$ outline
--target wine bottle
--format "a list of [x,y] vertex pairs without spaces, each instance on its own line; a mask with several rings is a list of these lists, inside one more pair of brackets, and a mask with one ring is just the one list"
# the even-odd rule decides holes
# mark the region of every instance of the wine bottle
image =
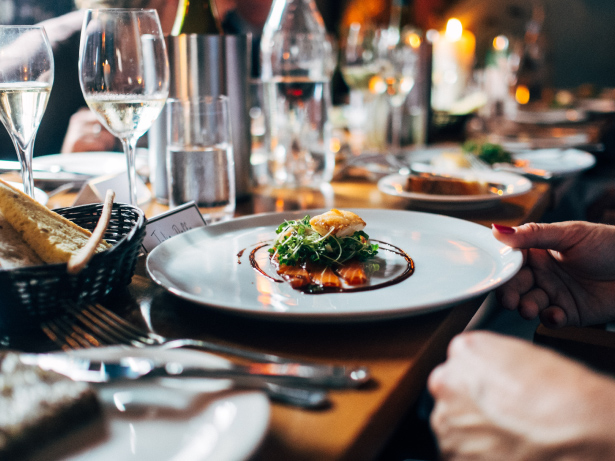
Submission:
[[412,0],[393,0],[391,7],[390,27],[393,27],[401,30],[407,27],[416,27],[415,9]]
[[172,30],[171,35],[176,36],[182,34],[222,34],[222,28],[214,0],[179,0],[176,18]]
[[266,124],[265,147],[270,156],[268,160],[268,178],[271,186],[317,187],[331,180],[336,157],[330,146],[330,123],[327,118],[330,101],[330,71],[331,47],[327,40],[325,26],[314,0],[274,0],[267,20],[264,27],[261,42],[261,61],[264,107]]

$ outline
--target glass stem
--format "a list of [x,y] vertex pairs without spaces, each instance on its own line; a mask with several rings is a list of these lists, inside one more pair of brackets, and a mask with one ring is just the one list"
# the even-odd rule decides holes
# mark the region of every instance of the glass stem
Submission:
[[137,185],[136,176],[135,155],[137,139],[135,138],[128,138],[126,139],[121,139],[124,152],[126,156],[128,177],[128,186],[131,205],[137,206]]
[[393,105],[391,115],[392,119],[391,132],[391,145],[393,154],[399,154],[401,150],[401,142],[402,120],[403,110],[402,106]]
[[34,187],[33,182],[32,167],[33,147],[34,143],[30,142],[24,150],[16,142],[17,152],[20,163],[24,192],[31,197],[34,198]]

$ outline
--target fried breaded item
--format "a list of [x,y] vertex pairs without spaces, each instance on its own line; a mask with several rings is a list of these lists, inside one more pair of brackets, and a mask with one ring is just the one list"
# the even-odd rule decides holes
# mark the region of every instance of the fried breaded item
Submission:
[[333,235],[337,237],[344,237],[352,235],[357,231],[361,231],[365,228],[366,224],[359,216],[352,212],[341,210],[333,209],[328,212],[312,217],[310,223],[313,229],[321,235]]

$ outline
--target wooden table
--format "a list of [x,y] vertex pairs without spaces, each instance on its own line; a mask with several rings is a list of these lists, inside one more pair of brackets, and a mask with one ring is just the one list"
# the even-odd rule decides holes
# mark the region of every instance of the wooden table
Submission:
[[[446,347],[453,336],[463,330],[477,310],[484,298],[473,299],[451,308],[426,315],[403,319],[352,324],[310,324],[260,320],[231,315],[179,300],[153,284],[145,272],[143,261],[139,262],[137,273],[127,291],[114,294],[103,304],[134,322],[143,324],[166,336],[189,336],[214,340],[315,361],[368,366],[373,376],[373,381],[360,390],[331,391],[331,407],[323,410],[309,411],[273,403],[270,429],[256,458],[265,460],[276,459],[309,460],[346,459],[370,459],[377,455],[406,411],[416,400],[425,385],[428,374],[445,356]],[[276,191],[263,188],[256,191],[251,199],[239,203],[238,214],[327,207],[407,209],[407,200],[388,196],[379,192],[374,184],[366,182],[339,182],[320,191]],[[450,214],[488,226],[493,222],[508,225],[514,225],[539,219],[550,204],[550,186],[539,182],[524,196],[508,199],[492,210]],[[145,207],[146,215],[152,216],[166,210],[165,206],[153,202]],[[50,207],[66,206],[70,196],[64,196],[50,201]]]

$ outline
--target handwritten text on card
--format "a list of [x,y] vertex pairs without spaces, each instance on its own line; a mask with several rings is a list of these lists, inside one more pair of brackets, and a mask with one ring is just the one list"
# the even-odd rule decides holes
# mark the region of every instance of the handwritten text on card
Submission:
[[172,237],[180,234],[192,229],[205,226],[206,224],[198,208],[193,201],[152,218],[148,220],[146,228],[146,235],[143,242],[143,247],[146,252],[152,251],[156,246]]

